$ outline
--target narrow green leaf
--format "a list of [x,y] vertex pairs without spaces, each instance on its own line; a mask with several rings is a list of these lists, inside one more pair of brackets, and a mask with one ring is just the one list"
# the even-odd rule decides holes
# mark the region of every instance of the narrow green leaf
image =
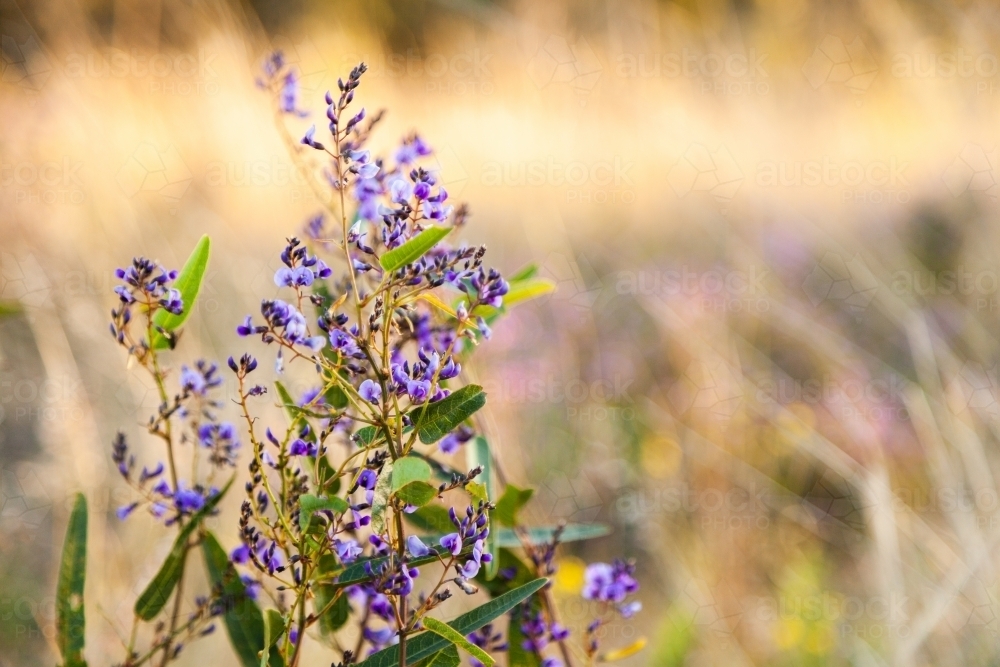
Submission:
[[[225,610],[223,619],[231,643],[242,667],[260,667],[259,653],[264,648],[264,625],[263,614],[255,602],[247,596],[245,587],[238,573],[230,562],[226,553],[214,535],[207,530],[202,539],[202,549],[210,582],[217,589],[221,589],[223,606]],[[283,667],[283,661],[276,647],[272,647],[269,652],[269,667]]]
[[385,253],[380,259],[380,264],[385,271],[392,272],[419,259],[441,240],[450,233],[451,228],[432,226],[426,229],[410,240],[398,247]]
[[521,489],[508,483],[503,494],[496,504],[496,509],[491,516],[496,518],[499,524],[509,527],[513,527],[518,525],[518,514],[520,510],[530,499],[533,495],[533,489]]
[[298,407],[290,393],[280,381],[275,381],[275,387],[282,406],[285,410],[294,426],[299,414],[292,408]]
[[486,394],[479,385],[468,385],[457,390],[442,400],[417,408],[410,412],[411,420],[417,430],[421,442],[425,444],[433,444],[449,433],[486,404]]
[[303,533],[307,531],[313,514],[318,511],[329,511],[342,514],[346,512],[349,508],[348,502],[338,497],[318,497],[314,495],[304,494],[299,499],[300,504],[299,521],[300,528]]
[[495,662],[493,658],[481,648],[468,641],[464,635],[460,633],[450,626],[439,620],[428,616],[423,619],[422,623],[427,630],[434,633],[445,639],[457,647],[462,649],[482,663],[487,667],[491,667]]
[[393,465],[393,461],[386,461],[376,483],[373,495],[371,518],[371,525],[372,529],[376,535],[382,534],[385,529],[385,522],[388,503],[392,488]]
[[[205,234],[199,241],[185,263],[173,286],[180,292],[183,303],[183,312],[177,316],[162,309],[156,312],[153,319],[154,324],[166,331],[171,332],[176,331],[186,320],[192,311],[201,287],[210,257],[211,245],[210,238]],[[170,347],[167,339],[157,332],[153,333],[151,344],[154,349],[164,349]]]
[[431,478],[431,469],[427,462],[419,458],[411,456],[404,456],[394,461],[392,469],[392,490],[397,491],[412,482],[417,481],[425,482]]
[[[483,436],[477,436],[471,445],[467,447],[467,465],[470,470],[478,466],[482,466],[482,473],[476,478],[482,481],[487,501],[492,501],[496,499],[492,470],[492,459],[488,441]],[[495,511],[489,511],[489,518],[490,532],[486,540],[486,550],[492,557],[485,567],[487,575],[487,579],[492,580],[499,571],[499,561],[497,557],[498,544],[496,532],[493,525]]]
[[438,495],[438,489],[430,484],[420,480],[411,482],[395,492],[396,497],[406,504],[419,508],[430,502]]
[[[587,540],[605,536],[611,533],[611,528],[603,524],[567,524],[560,537],[560,543]],[[527,529],[528,535],[532,543],[539,544],[551,541],[556,529],[555,527],[532,527]],[[497,530],[499,547],[520,547],[521,543],[513,529],[507,528],[501,528]]]
[[233,483],[233,477],[218,494],[207,500],[203,508],[193,515],[178,535],[170,552],[158,571],[137,599],[134,609],[136,616],[148,621],[156,617],[167,603],[181,575],[186,554],[188,540],[201,523],[214,509]]
[[85,662],[82,654],[85,641],[85,625],[84,592],[86,572],[86,550],[88,527],[87,503],[83,494],[77,494],[67,527],[58,578],[56,596],[56,613],[57,643],[63,658],[64,667],[85,667]]
[[461,660],[457,648],[453,645],[449,645],[444,649],[416,663],[416,667],[459,667]]
[[552,280],[538,278],[516,283],[512,283],[508,292],[503,298],[503,307],[508,308],[520,303],[534,299],[556,291],[556,285]]
[[[504,594],[451,621],[448,625],[462,636],[467,635],[504,614],[547,584],[548,579],[540,578]],[[443,649],[449,644],[447,640],[431,632],[426,632],[415,636],[407,642],[407,664],[413,664]],[[400,662],[398,645],[394,645],[375,654],[356,667],[397,667]]]
[[[263,645],[268,648],[276,644],[284,629],[284,619],[280,613],[274,609],[267,609],[263,615],[264,640]],[[269,655],[262,650],[261,655],[260,667],[266,667]]]

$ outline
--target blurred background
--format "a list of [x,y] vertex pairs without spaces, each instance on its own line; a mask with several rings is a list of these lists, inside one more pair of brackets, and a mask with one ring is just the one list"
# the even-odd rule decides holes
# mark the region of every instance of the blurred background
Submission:
[[[177,267],[203,232],[216,242],[207,282],[176,359],[221,358],[246,350],[233,328],[273,287],[280,245],[321,207],[285,144],[323,114],[322,94],[361,59],[370,66],[359,95],[366,108],[389,110],[373,144],[388,149],[415,128],[428,140],[451,196],[472,206],[466,239],[488,242],[490,263],[508,272],[535,261],[559,292],[513,311],[471,369],[489,393],[488,422],[511,478],[539,489],[526,515],[532,522],[603,521],[615,528],[611,537],[567,546],[556,596],[566,623],[581,630],[592,612],[578,597],[580,564],[625,555],[637,559],[644,611],[604,631],[606,648],[650,641],[627,665],[983,665],[1000,663],[1000,402],[1000,227],[997,223],[1000,14],[989,2],[750,0],[681,1],[295,0],[0,0],[0,666],[55,663],[53,582],[72,492],[83,490],[92,503],[87,644],[93,666],[118,660],[132,605],[173,539],[144,516],[119,524],[113,510],[131,499],[110,461],[110,441],[119,427],[145,446],[140,427],[157,402],[152,388],[127,369],[107,330],[114,270],[139,253]],[[314,118],[275,118],[273,100],[253,86],[263,56],[278,47],[302,74],[302,105]],[[181,655],[180,665],[231,664],[223,632]],[[235,498],[216,530],[235,545]]]

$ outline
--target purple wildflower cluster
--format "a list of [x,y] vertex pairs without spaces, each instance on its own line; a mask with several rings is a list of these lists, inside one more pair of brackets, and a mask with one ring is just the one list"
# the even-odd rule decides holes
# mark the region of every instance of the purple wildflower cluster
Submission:
[[[303,238],[287,238],[274,277],[278,297],[261,300],[259,315],[248,315],[235,327],[237,335],[273,349],[275,382],[268,390],[256,357],[249,352],[226,360],[236,382],[234,398],[240,425],[221,419],[223,382],[218,365],[204,360],[181,365],[176,378],[160,356],[177,345],[180,326],[197,293],[196,279],[139,257],[117,273],[119,305],[112,311],[112,335],[154,380],[161,402],[145,429],[165,444],[165,456],[137,472],[139,456],[120,432],[112,447],[112,461],[138,498],[117,511],[123,520],[142,506],[166,525],[181,529],[172,556],[185,557],[196,542],[205,545],[213,594],[199,596],[187,624],[182,623],[179,583],[170,624],[159,623],[153,650],[169,662],[194,632],[211,632],[211,618],[226,613],[230,638],[242,655],[270,651],[286,665],[300,664],[303,643],[316,625],[327,635],[351,621],[359,630],[352,648],[342,650],[342,667],[391,649],[406,666],[409,637],[432,629],[430,615],[459,591],[466,595],[519,595],[510,621],[523,637],[513,647],[534,655],[536,665],[572,667],[568,629],[559,622],[547,579],[558,567],[557,551],[565,527],[553,528],[551,540],[538,540],[509,518],[526,499],[517,489],[495,490],[493,481],[504,479],[477,412],[487,403],[482,387],[461,382],[463,367],[507,307],[514,285],[533,279],[529,270],[510,281],[484,263],[486,248],[453,241],[467,220],[468,209],[453,206],[438,174],[425,163],[433,149],[416,133],[405,137],[390,158],[373,156],[365,145],[382,116],[352,106],[366,67],[360,64],[326,96],[326,133],[312,125],[292,148],[313,161],[317,179],[331,189],[330,205],[306,222]],[[629,618],[639,607],[625,598],[638,590],[630,563],[588,567],[584,597]],[[218,472],[246,465],[237,545],[227,555],[204,524],[231,485],[214,483]],[[298,74],[278,52],[264,60],[258,86],[275,94],[282,122],[303,118]],[[508,651],[509,641],[490,623],[499,612],[468,634],[469,642],[487,652]],[[270,648],[239,623],[267,600]],[[283,426],[266,425],[254,408],[270,398],[286,418]],[[294,397],[284,384],[308,376],[308,389]],[[521,293],[540,294],[539,284],[527,284]],[[543,655],[556,644],[562,658]],[[464,465],[457,457],[463,451],[474,460]]]

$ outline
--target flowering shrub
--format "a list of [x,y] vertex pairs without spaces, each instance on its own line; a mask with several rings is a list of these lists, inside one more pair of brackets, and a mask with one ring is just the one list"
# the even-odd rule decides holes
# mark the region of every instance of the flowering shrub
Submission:
[[[468,217],[465,207],[453,208],[435,173],[420,164],[432,151],[418,135],[407,137],[391,159],[373,157],[364,145],[379,120],[353,104],[366,65],[360,64],[327,100],[328,135],[311,126],[295,148],[299,158],[319,157],[330,200],[329,209],[306,224],[304,239],[287,238],[274,279],[283,298],[262,300],[259,315],[248,316],[235,329],[254,349],[226,362],[236,379],[240,426],[220,419],[221,368],[203,359],[174,371],[168,365],[210,259],[210,240],[203,238],[179,273],[142,257],[117,272],[119,305],[112,311],[111,333],[136,367],[151,376],[162,402],[145,427],[163,446],[159,462],[118,435],[111,450],[114,463],[139,500],[117,510],[120,520],[144,510],[178,534],[168,557],[138,598],[122,665],[168,664],[192,641],[224,625],[238,662],[246,667],[300,665],[307,640],[328,646],[337,665],[458,665],[464,652],[474,665],[491,665],[506,650],[509,665],[573,665],[574,657],[604,661],[629,652],[599,655],[597,628],[616,614],[629,619],[639,608],[632,565],[624,561],[587,567],[583,595],[600,613],[572,651],[570,631],[560,623],[549,589],[559,543],[606,534],[600,525],[524,526],[517,516],[532,492],[509,484],[490,448],[478,414],[488,399],[480,386],[461,382],[463,365],[507,308],[552,289],[529,267],[507,278],[484,264],[486,249],[452,241]],[[70,520],[59,584],[59,637],[65,666],[83,664],[83,579],[85,566],[86,506],[81,497]],[[277,96],[279,113],[302,118],[296,74],[277,53],[266,61],[259,85]],[[233,487],[244,493],[238,523],[224,534],[238,544],[227,552],[205,522]],[[273,349],[274,369],[280,377],[294,364],[312,374],[312,388],[296,397],[280,382],[261,384],[257,354]],[[434,615],[449,597],[483,594],[490,600],[446,623]],[[254,413],[268,399],[284,409],[286,424],[266,426]],[[185,573],[196,567],[194,551],[200,551],[210,587],[193,593]]]

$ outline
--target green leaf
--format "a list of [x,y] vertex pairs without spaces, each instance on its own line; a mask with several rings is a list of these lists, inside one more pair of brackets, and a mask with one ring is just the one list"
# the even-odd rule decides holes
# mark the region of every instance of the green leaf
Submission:
[[534,299],[556,291],[556,284],[551,280],[539,278],[516,283],[512,283],[508,292],[503,298],[503,307],[508,308],[520,303]]
[[157,573],[139,596],[134,607],[135,614],[144,620],[149,621],[156,617],[167,603],[182,574],[189,539],[204,518],[211,513],[228,490],[233,482],[233,477],[219,493],[207,500],[201,510],[194,514],[178,535],[171,550]]
[[487,490],[485,485],[475,481],[466,482],[465,489],[474,500],[477,501],[488,502],[489,498]]
[[419,259],[441,240],[450,233],[451,228],[432,226],[426,229],[410,240],[398,247],[385,253],[380,259],[381,267],[388,272],[392,272]]
[[[211,244],[209,236],[203,235],[185,263],[174,284],[174,288],[180,292],[183,303],[183,310],[181,314],[175,315],[163,309],[158,310],[153,317],[154,324],[168,332],[176,331],[186,320],[192,311],[201,287],[210,257]],[[169,347],[168,339],[158,332],[154,331],[151,344],[154,349],[164,349]]]
[[[467,447],[467,465],[470,470],[478,466],[482,466],[482,473],[476,478],[483,481],[485,501],[489,502],[496,498],[492,472],[492,460],[488,441],[483,436],[477,436],[471,446]],[[486,550],[493,557],[485,567],[488,579],[492,580],[498,572],[499,564],[497,557],[497,536],[492,524],[494,512],[489,511],[490,532],[486,540]],[[468,490],[475,483],[471,483],[467,486]]]
[[318,511],[329,511],[342,514],[346,512],[349,508],[348,502],[338,497],[318,497],[314,495],[305,494],[300,497],[299,525],[302,532],[307,532],[313,514]]
[[[560,543],[587,540],[605,536],[611,533],[610,527],[603,524],[566,524],[560,538]],[[527,527],[528,536],[531,542],[535,544],[550,542],[556,530],[556,527]],[[514,548],[521,546],[521,543],[513,529],[507,528],[497,529],[499,546],[503,547]]]
[[408,484],[401,489],[395,492],[396,497],[406,504],[420,508],[432,501],[438,494],[438,489],[427,482],[417,480]]
[[[384,429],[369,425],[361,428],[356,431],[352,437],[356,444],[361,448],[365,448],[385,441],[384,438],[385,434]],[[412,431],[412,427],[404,427],[402,432],[405,434]]]
[[298,407],[295,401],[284,385],[279,381],[275,381],[275,387],[282,406],[285,410],[294,427],[294,425],[299,416],[298,412],[294,409]]
[[449,645],[444,649],[416,663],[416,667],[459,667],[461,660],[457,648],[453,645]]
[[[263,622],[264,636],[263,645],[268,648],[276,644],[284,629],[284,619],[279,611],[273,609],[267,609],[262,616]],[[262,649],[261,656],[260,667],[267,667],[269,652],[265,654]]]
[[372,529],[376,535],[382,534],[385,529],[385,522],[388,503],[392,488],[393,465],[393,461],[386,461],[379,476],[374,489],[371,516],[371,525]]
[[[341,593],[320,619],[320,627],[322,632],[329,634],[334,632],[344,626],[350,616],[350,607],[347,593]],[[336,593],[336,589],[326,586],[317,586],[316,591],[316,604],[319,610],[325,609]]]
[[530,499],[533,495],[534,489],[521,489],[513,485],[508,484],[505,489],[504,493],[496,504],[496,510],[492,513],[491,518],[495,517],[498,523],[508,527],[515,527],[518,523],[518,514],[520,510]]
[[486,404],[486,394],[479,385],[468,385],[455,391],[444,399],[413,410],[410,414],[411,420],[417,430],[421,442],[425,444],[433,444],[449,433]]
[[[515,606],[535,593],[548,583],[548,578],[539,578],[516,589],[510,591],[451,621],[448,625],[463,636],[476,630],[506,613]],[[407,664],[413,664],[443,649],[449,644],[447,640],[431,632],[426,632],[415,636],[407,642]],[[356,667],[397,667],[400,661],[398,645],[394,645],[375,654]]]
[[457,647],[462,649],[485,665],[485,667],[491,667],[495,662],[493,658],[481,648],[468,641],[464,635],[460,633],[450,626],[439,620],[428,616],[423,619],[422,623],[427,630],[436,634],[450,642]]
[[85,634],[84,590],[86,573],[86,548],[88,528],[87,502],[83,494],[77,494],[66,531],[56,591],[56,613],[57,643],[63,658],[64,667],[86,667],[82,653],[84,648]]
[[[263,614],[255,602],[247,596],[245,587],[238,573],[230,562],[226,553],[216,538],[210,531],[206,531],[202,539],[202,549],[208,574],[213,587],[222,591],[225,612],[223,620],[231,643],[242,667],[260,667],[259,653],[264,648],[264,625]],[[283,661],[276,647],[272,647],[269,652],[269,667],[282,667]]]
[[417,481],[425,482],[431,478],[431,469],[427,462],[419,458],[410,456],[405,456],[394,460],[392,470],[392,490],[397,491],[412,482]]

